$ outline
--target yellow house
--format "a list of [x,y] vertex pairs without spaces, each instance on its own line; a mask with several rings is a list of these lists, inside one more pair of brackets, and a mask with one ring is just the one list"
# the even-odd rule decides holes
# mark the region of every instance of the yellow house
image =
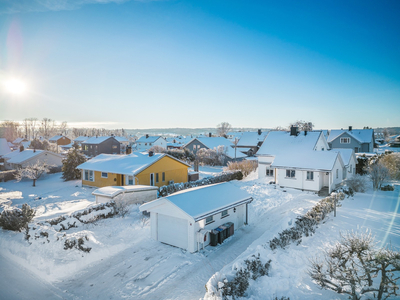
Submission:
[[188,182],[188,171],[189,165],[167,154],[137,153],[133,153],[128,155],[121,155],[101,154],[78,166],[82,173],[82,185],[98,187],[111,186],[142,185],[158,186],[159,187],[173,183]]

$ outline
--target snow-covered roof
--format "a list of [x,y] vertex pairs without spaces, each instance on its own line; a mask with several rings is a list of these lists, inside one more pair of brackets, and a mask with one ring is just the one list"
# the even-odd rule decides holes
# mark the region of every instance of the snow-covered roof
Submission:
[[329,151],[338,152],[339,152],[345,165],[347,166],[350,162],[351,157],[354,155],[354,159],[356,160],[354,151],[352,150],[354,149],[344,148],[336,148],[332,150]]
[[160,138],[163,138],[160,136],[148,136],[146,139],[146,136],[143,136],[141,137],[135,142],[140,143],[152,143],[156,141]]
[[121,143],[124,142],[129,142],[127,138],[118,136],[114,136],[114,137],[117,141]]
[[[220,146],[224,146],[226,151],[226,155],[230,158],[235,158],[235,149],[233,148],[234,144],[227,139],[223,137],[199,137],[193,139],[188,143],[185,146],[191,142],[196,139],[205,146],[209,149],[216,149]],[[241,153],[239,148],[237,148],[236,153],[236,158],[242,158],[246,157],[246,155],[242,153]]]
[[283,152],[288,151],[294,150],[299,152],[308,151],[314,150],[314,149],[321,134],[321,131],[315,131],[307,132],[306,136],[304,132],[300,132],[297,136],[291,135],[290,136],[290,132],[284,131],[270,131],[264,141],[262,145],[258,151],[256,155],[258,156],[263,155],[276,155]]
[[84,144],[99,144],[111,138],[115,138],[114,137],[108,136],[97,136],[99,137],[93,136],[95,137],[92,137],[81,143]]
[[258,134],[258,132],[243,132],[237,145],[240,146],[257,146],[259,142],[263,142],[265,138],[268,134],[268,132],[261,132],[261,135]]
[[57,136],[53,136],[53,137],[49,139],[49,142],[55,142],[64,137],[63,135],[55,135]]
[[63,157],[59,154],[43,150],[38,150],[34,151],[33,149],[27,149],[21,152],[17,151],[14,151],[4,156],[7,160],[7,163],[20,164],[26,161],[42,154],[49,154],[57,156],[61,158]]
[[347,130],[331,130],[328,137],[327,141],[330,143],[344,133],[346,133],[350,135],[350,136],[354,138],[361,143],[369,143],[373,141],[373,129],[360,129],[362,130],[356,129],[352,129],[351,131]]
[[6,139],[4,138],[0,138],[0,156],[2,156],[10,152],[11,152],[11,150]]
[[136,185],[131,185],[133,186],[110,186],[99,188],[92,192],[92,195],[102,196],[106,196],[112,198],[122,193],[127,193],[143,191],[152,190],[158,190],[157,186]]
[[13,144],[20,144],[23,140],[27,140],[24,138],[16,138],[13,142]]
[[83,142],[89,139],[91,137],[85,136],[80,136],[76,138],[72,141],[77,142]]
[[90,170],[103,172],[121,174],[131,174],[135,175],[139,173],[165,156],[167,156],[189,167],[187,164],[173,157],[166,154],[157,153],[150,157],[148,153],[135,152],[128,155],[101,154],[93,158],[78,166],[77,168],[80,169]]
[[203,219],[208,216],[217,213],[218,211],[237,206],[241,204],[251,202],[253,199],[246,191],[237,187],[233,183],[227,182],[212,185],[197,187],[178,192],[168,196],[143,204],[140,208],[141,211],[149,210],[153,207],[158,205],[163,202],[168,201],[183,211],[190,216],[196,221]]
[[314,151],[310,150],[308,151],[304,151],[300,154],[296,151],[288,151],[280,154],[276,156],[271,166],[272,167],[280,168],[297,169],[311,170],[326,171],[331,171],[333,168],[336,161],[340,156],[339,152],[333,151]]

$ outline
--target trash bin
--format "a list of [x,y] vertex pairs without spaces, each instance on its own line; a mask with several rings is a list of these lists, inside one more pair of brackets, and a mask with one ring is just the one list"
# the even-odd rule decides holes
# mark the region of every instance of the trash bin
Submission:
[[218,242],[218,238],[219,232],[215,230],[211,230],[210,233],[210,245],[213,246],[217,246]]
[[235,235],[234,234],[234,224],[233,222],[229,222],[223,225],[227,226],[225,227],[229,227],[229,236]]
[[219,227],[214,230],[218,232],[218,243],[222,244],[223,240],[224,242],[224,238],[223,229]]
[[217,227],[221,229],[221,231],[220,235],[222,235],[222,239],[221,244],[226,238],[227,240],[228,236],[227,227],[224,226],[224,225],[220,225],[222,226]]

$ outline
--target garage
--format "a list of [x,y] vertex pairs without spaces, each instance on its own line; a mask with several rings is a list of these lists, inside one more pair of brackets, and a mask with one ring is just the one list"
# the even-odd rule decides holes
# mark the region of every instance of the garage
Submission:
[[188,225],[187,220],[161,214],[158,214],[158,241],[174,246],[185,249],[187,249],[188,245]]

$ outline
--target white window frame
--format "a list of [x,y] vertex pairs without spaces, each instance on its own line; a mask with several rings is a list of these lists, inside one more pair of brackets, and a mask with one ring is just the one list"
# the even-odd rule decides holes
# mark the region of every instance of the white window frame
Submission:
[[229,210],[225,210],[221,212],[221,218],[223,218],[229,216],[228,211]]
[[340,139],[340,143],[343,144],[350,144],[351,142],[351,138],[349,137],[341,137]]
[[267,167],[266,172],[266,176],[269,177],[273,177],[274,175],[274,170],[272,169],[268,169]]
[[[101,178],[108,178],[108,173],[106,172],[101,172]],[[105,173],[105,177],[104,175]]]
[[205,219],[205,223],[206,225],[214,222],[213,216],[209,216]]
[[307,180],[312,181],[314,180],[314,172],[312,171],[307,171],[307,178],[306,176]]
[[196,150],[196,145],[193,145],[193,150]]
[[292,179],[296,177],[296,171],[292,169],[286,169],[286,178],[290,178]]
[[128,179],[128,185],[134,185],[134,176],[130,176],[129,174]]

